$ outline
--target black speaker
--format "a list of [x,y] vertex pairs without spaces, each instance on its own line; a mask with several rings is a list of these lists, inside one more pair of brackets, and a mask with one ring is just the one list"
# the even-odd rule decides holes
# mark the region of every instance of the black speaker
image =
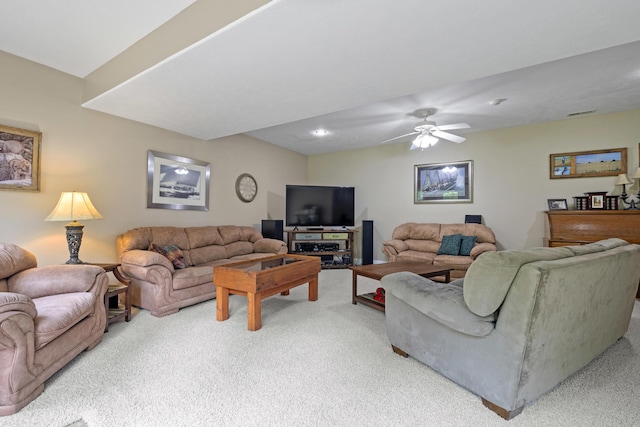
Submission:
[[362,265],[366,265],[373,264],[373,220],[362,220]]
[[482,216],[480,215],[465,215],[465,223],[474,223],[481,224],[482,222]]
[[283,240],[284,236],[283,224],[283,220],[262,220],[262,225],[261,225],[263,237],[267,238],[271,238],[279,240]]

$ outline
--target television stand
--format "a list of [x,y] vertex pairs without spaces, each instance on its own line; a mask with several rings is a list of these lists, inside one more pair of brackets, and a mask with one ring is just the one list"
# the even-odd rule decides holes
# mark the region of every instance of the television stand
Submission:
[[347,268],[353,265],[354,257],[354,235],[357,231],[351,230],[325,232],[323,227],[319,230],[308,228],[306,232],[293,230],[287,231],[288,253],[299,255],[316,256],[321,258],[321,269],[327,269]]
[[322,227],[307,227],[306,230],[311,231],[322,231],[325,229]]

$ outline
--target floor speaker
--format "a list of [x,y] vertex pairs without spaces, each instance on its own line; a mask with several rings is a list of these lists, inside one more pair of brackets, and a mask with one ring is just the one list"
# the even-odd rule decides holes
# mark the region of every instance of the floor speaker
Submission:
[[263,237],[267,238],[271,238],[279,240],[283,240],[284,237],[283,220],[262,220],[262,225],[261,225]]
[[362,265],[366,265],[373,264],[373,220],[362,220]]

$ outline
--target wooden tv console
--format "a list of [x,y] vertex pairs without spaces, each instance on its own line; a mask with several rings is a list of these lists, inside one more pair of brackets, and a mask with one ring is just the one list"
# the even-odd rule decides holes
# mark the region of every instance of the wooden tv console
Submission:
[[[545,245],[553,247],[585,244],[612,237],[617,237],[632,243],[640,244],[640,210],[559,210],[557,211],[546,211],[549,228],[549,237],[545,238]],[[640,286],[636,297],[640,299]]]

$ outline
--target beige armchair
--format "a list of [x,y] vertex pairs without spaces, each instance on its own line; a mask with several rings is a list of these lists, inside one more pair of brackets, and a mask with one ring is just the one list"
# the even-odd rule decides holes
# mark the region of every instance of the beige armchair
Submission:
[[108,286],[108,279],[105,271],[100,267],[87,265],[60,265],[39,267],[33,254],[13,244],[0,243],[0,416],[16,413],[38,396],[44,389],[45,381],[82,351],[91,349],[99,343],[104,333],[106,318],[104,299]]

